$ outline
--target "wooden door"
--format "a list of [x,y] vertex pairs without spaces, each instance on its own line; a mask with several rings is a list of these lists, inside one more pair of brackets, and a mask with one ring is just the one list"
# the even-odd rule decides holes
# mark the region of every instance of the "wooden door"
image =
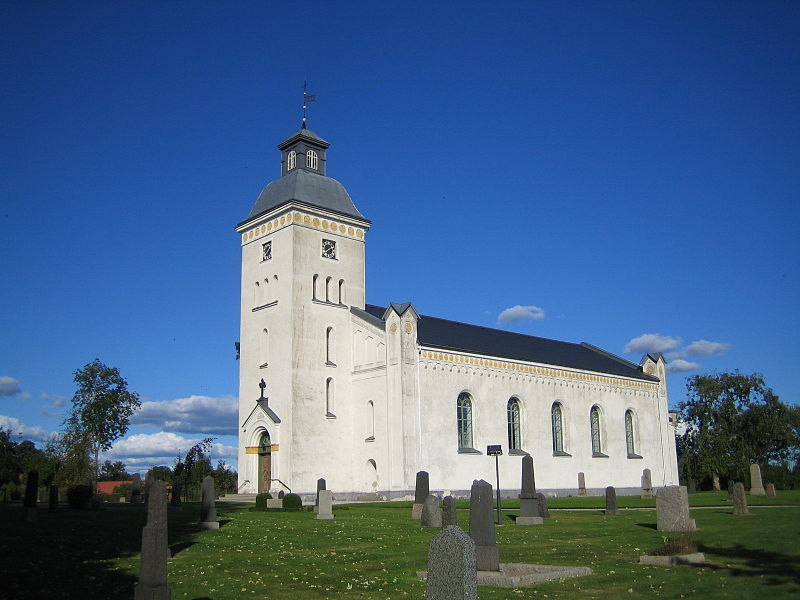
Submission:
[[259,453],[259,474],[258,489],[259,493],[265,493],[269,491],[271,486],[271,453]]

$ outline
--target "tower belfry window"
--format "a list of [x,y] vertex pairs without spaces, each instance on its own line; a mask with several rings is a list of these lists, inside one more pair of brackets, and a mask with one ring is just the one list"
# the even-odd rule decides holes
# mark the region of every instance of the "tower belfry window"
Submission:
[[306,154],[306,167],[313,169],[318,169],[318,156],[316,152],[312,150],[308,150]]
[[287,171],[289,171],[295,168],[296,166],[296,152],[293,150],[288,153],[287,158]]

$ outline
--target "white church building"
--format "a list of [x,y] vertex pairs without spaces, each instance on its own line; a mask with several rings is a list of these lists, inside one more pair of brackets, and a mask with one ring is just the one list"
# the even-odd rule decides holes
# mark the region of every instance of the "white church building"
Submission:
[[486,455],[487,444],[502,444],[499,468],[503,493],[511,494],[520,488],[521,457],[529,453],[534,459],[537,490],[575,495],[580,472],[590,493],[614,484],[621,493],[639,490],[643,469],[650,469],[654,487],[678,484],[674,428],[669,419],[664,357],[646,354],[638,365],[588,344],[564,342],[466,324],[421,314],[413,304],[366,305],[365,250],[370,221],[358,210],[342,184],[326,175],[326,152],[330,144],[304,127],[281,143],[281,177],[265,186],[247,217],[237,226],[242,246],[238,473],[240,493],[291,491],[311,495],[320,476],[339,498],[397,498],[413,493],[417,470],[429,471],[431,489],[466,495],[474,479],[495,480],[495,458]]

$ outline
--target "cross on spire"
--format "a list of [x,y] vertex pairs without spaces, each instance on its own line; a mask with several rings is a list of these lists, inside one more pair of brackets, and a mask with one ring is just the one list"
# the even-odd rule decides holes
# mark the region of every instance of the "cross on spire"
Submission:
[[301,129],[307,129],[306,123],[307,121],[307,114],[306,116],[307,104],[310,102],[316,101],[316,94],[307,94],[307,83],[308,82],[304,81],[303,90],[303,102],[302,106],[303,114],[302,118]]

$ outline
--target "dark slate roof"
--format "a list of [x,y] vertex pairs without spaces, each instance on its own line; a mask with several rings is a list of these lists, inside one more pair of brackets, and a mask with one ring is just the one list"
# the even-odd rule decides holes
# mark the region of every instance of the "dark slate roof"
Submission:
[[318,144],[327,148],[331,144],[309,129],[302,128],[297,131],[286,139],[287,140],[283,142],[277,147],[280,149],[289,145],[297,139],[303,138],[307,138],[317,142]]
[[289,202],[294,201],[332,211],[340,214],[357,218],[369,222],[358,210],[342,184],[335,179],[314,173],[304,169],[295,169],[286,175],[266,185],[263,189],[248,216],[240,225],[258,216]]
[[[659,381],[656,377],[645,374],[639,366],[605,351],[585,343],[578,344],[553,340],[421,315],[418,322],[418,342],[427,347],[466,352],[523,361],[571,368],[650,381]],[[381,319],[386,309],[378,306],[366,305],[366,312]]]

